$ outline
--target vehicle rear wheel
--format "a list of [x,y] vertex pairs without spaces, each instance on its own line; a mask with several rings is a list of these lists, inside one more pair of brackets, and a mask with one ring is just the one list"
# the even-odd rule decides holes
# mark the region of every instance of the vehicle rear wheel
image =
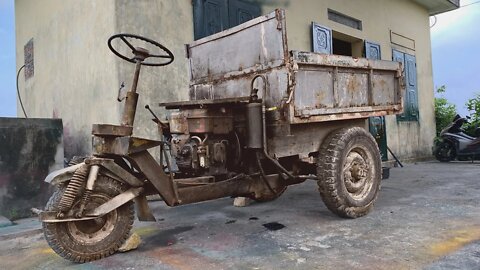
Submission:
[[[134,219],[133,202],[129,202],[101,217],[90,220],[53,223],[43,223],[43,228],[45,237],[49,245],[56,253],[64,258],[72,261],[81,263],[99,259],[110,255],[117,251],[120,246],[125,242],[130,233]],[[126,186],[110,178],[100,175],[96,181],[94,191],[85,207],[86,211],[93,209],[108,201],[115,196],[126,190]],[[59,187],[51,197],[46,206],[46,211],[54,211],[58,209],[58,205],[66,187]],[[74,203],[73,208],[77,207]]]
[[351,218],[356,218],[367,214],[372,208],[377,197],[382,176],[381,157],[378,147],[374,139],[364,128],[357,127],[339,129],[329,134],[320,147],[317,169],[319,191],[322,199],[329,210],[342,217]]
[[443,141],[439,143],[438,144],[435,149],[435,153],[434,153],[437,160],[441,162],[449,162],[455,159],[455,148],[453,144],[451,142],[447,141]]

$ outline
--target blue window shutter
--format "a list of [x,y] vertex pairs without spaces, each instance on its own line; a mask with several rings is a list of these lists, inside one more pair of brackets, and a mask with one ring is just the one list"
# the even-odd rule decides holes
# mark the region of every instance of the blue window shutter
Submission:
[[261,10],[259,5],[253,3],[240,1],[241,0],[229,0],[228,6],[229,10],[229,27],[233,27],[243,23],[257,17],[261,15]]
[[332,41],[332,31],[331,29],[318,24],[314,22],[312,22],[312,38],[313,52],[315,52],[327,54],[332,54],[333,52]]
[[228,2],[225,0],[193,0],[194,24],[194,38],[197,39],[222,31],[228,28],[229,23],[228,18]]
[[[375,117],[369,117],[369,130],[372,135],[375,139],[379,148],[381,156],[382,161],[388,161],[387,144],[387,138],[386,131],[385,116],[377,116]],[[368,41],[365,41],[365,58],[379,60],[381,59],[381,49],[380,44]]]
[[418,93],[417,80],[416,59],[414,55],[405,54],[406,75],[406,91],[408,92],[409,104],[409,111],[411,120],[418,120]]
[[194,32],[194,36],[195,40],[214,34],[245,22],[261,15],[261,10],[259,5],[255,3],[241,1],[239,0],[193,0]]
[[[408,110],[409,112],[408,100],[409,102],[408,95],[408,91],[405,91],[403,99],[403,113],[398,115],[397,116],[397,120],[407,120]],[[393,49],[392,54],[393,61],[400,62],[402,65],[403,74],[406,78],[405,69],[405,60],[404,53]]]
[[381,60],[381,52],[380,45],[376,43],[368,41],[365,41],[365,57],[369,59]]

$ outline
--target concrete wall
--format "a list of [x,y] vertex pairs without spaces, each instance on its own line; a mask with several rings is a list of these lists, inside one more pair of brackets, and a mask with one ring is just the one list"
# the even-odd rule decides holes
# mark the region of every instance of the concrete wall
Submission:
[[49,172],[63,168],[63,142],[62,121],[59,119],[30,119],[8,118],[0,118],[0,216],[4,216],[10,219],[14,219],[31,216],[30,208],[34,207],[43,208],[50,195],[50,186],[43,181]]
[[[138,91],[141,95],[134,131],[137,136],[156,137],[156,131],[150,116],[143,108],[146,103],[161,114],[160,108],[155,105],[159,102],[186,99],[188,91],[188,67],[183,44],[193,41],[193,13],[191,0],[147,0],[129,1],[125,0],[85,1],[66,1],[56,0],[36,1],[16,0],[17,48],[17,64],[19,68],[23,62],[23,46],[33,36],[35,49],[35,76],[22,83],[26,93],[22,93],[29,115],[44,117],[60,117],[64,118],[66,156],[90,152],[90,125],[97,122],[118,123],[122,106],[115,101],[118,86],[124,80],[127,90],[131,83],[133,64],[122,61],[109,52],[105,42],[111,34],[122,32],[134,33],[155,39],[170,48],[176,57],[174,63],[165,67],[147,67],[142,69]],[[364,39],[380,43],[382,50],[382,59],[392,59],[392,47],[414,55],[417,59],[420,122],[397,122],[395,117],[387,117],[388,145],[403,159],[430,155],[435,129],[433,102],[433,88],[428,13],[426,9],[410,0],[364,0],[360,1],[340,0],[261,0],[263,14],[278,8],[287,9],[287,29],[290,49],[311,51],[311,21],[333,28],[337,37],[347,38],[354,42],[355,54],[360,57]],[[327,7],[358,19],[363,22],[363,31],[358,30],[327,20]],[[390,40],[390,30],[415,40],[415,51],[393,45]]]

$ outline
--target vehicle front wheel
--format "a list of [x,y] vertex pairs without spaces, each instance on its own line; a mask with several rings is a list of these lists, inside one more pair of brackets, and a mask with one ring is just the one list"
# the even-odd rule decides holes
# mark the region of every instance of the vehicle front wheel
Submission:
[[323,201],[329,210],[342,217],[351,218],[356,218],[367,214],[372,208],[377,197],[382,176],[381,157],[376,143],[374,139],[364,128],[357,127],[339,129],[329,134],[320,147],[317,168],[319,192]]
[[[134,219],[133,202],[129,202],[101,217],[91,220],[51,223],[43,223],[43,228],[45,237],[50,247],[59,255],[64,258],[72,261],[81,263],[99,259],[110,255],[117,251],[120,246],[125,242],[130,233]],[[95,185],[94,191],[85,207],[86,211],[93,209],[108,201],[115,196],[126,190],[126,187],[120,183],[110,178],[103,176],[98,176]],[[56,211],[61,198],[65,192],[65,187],[58,187],[46,205],[46,211]],[[75,208],[76,204],[72,206]]]

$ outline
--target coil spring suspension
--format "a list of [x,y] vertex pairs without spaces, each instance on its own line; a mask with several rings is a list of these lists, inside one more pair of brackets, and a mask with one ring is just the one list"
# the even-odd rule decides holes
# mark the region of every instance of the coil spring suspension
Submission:
[[86,181],[85,182],[89,170],[88,166],[82,166],[76,170],[71,179],[59,203],[58,208],[59,211],[62,212],[69,210],[73,204],[74,201],[83,186],[85,185]]

